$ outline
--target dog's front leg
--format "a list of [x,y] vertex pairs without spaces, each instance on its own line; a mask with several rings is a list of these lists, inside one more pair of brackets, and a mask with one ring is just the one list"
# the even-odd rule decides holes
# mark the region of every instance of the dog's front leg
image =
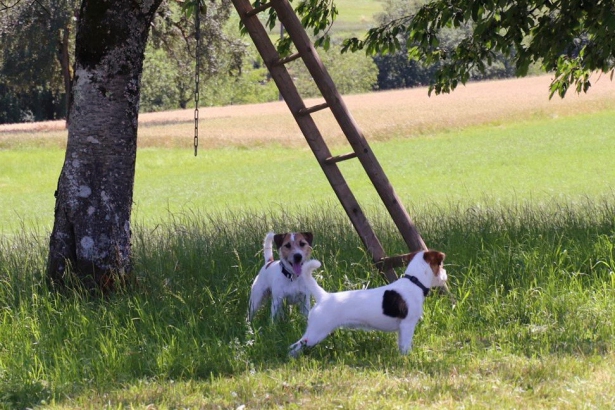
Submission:
[[308,316],[311,306],[311,298],[309,294],[302,294],[302,300],[300,304],[300,312],[306,317]]
[[405,355],[411,350],[412,346],[412,341],[415,328],[418,321],[417,319],[413,319],[411,318],[401,322],[398,332],[398,346],[401,353]]
[[271,316],[272,320],[274,320],[283,319],[284,315],[284,308],[283,310],[284,304],[284,298],[280,297],[272,297],[271,312]]

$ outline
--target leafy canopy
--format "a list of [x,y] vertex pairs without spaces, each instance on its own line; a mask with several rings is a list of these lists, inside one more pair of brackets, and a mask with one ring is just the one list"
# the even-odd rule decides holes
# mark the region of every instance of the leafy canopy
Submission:
[[[344,40],[343,51],[365,50],[369,54],[382,54],[399,52],[405,43],[410,58],[438,68],[429,92],[447,93],[455,89],[459,83],[464,84],[476,70],[482,73],[503,55],[514,61],[517,76],[527,76],[529,66],[538,64],[546,71],[552,71],[556,74],[550,88],[551,96],[556,93],[563,98],[572,85],[578,91],[586,92],[591,85],[590,76],[597,71],[609,73],[612,80],[615,64],[615,0],[520,0],[516,1],[496,0],[434,0],[421,6],[416,13],[398,18],[369,30],[364,39],[352,38]],[[305,28],[311,30],[317,38],[316,45],[329,46],[328,29],[335,19],[338,11],[333,0],[297,0],[295,8]],[[470,27],[454,47],[441,47],[444,32],[449,28]],[[282,54],[289,49],[290,43],[288,39],[277,44]],[[271,28],[275,23],[275,13],[271,8],[268,23]],[[265,0],[255,0],[254,7],[263,4]]]
[[[596,71],[608,73],[613,77],[615,37],[615,1],[574,0],[525,0],[515,1],[493,0],[435,0],[424,5],[413,15],[404,16],[368,31],[364,39],[352,38],[345,40],[343,50],[348,51],[364,50],[368,53],[392,53],[400,50],[400,36],[408,43],[409,57],[427,64],[436,64],[438,67],[434,82],[430,87],[430,93],[435,90],[436,94],[454,90],[459,83],[464,84],[469,78],[471,70],[476,69],[482,72],[495,61],[498,52],[513,58],[518,76],[526,75],[531,64],[538,64],[546,71],[554,71],[555,77],[550,87],[551,97],[557,92],[562,98],[572,85],[577,92],[586,91],[591,86],[590,75]],[[442,31],[447,28],[457,28],[467,24],[471,28],[455,47],[448,49],[441,47]]]

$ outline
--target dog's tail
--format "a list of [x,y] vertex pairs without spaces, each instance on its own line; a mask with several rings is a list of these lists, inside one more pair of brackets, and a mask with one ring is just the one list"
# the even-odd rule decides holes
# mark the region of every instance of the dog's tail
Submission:
[[267,264],[274,261],[273,250],[273,244],[274,236],[275,236],[274,232],[269,232],[266,236],[264,240],[263,248],[265,264]]
[[305,262],[302,267],[302,274],[305,278],[305,282],[310,292],[316,301],[317,304],[327,292],[321,287],[318,284],[312,275],[313,271],[321,267],[321,262],[315,259],[312,259]]

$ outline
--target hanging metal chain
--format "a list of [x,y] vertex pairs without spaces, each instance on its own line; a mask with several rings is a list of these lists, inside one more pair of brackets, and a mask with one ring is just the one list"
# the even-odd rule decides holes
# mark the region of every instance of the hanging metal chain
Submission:
[[196,60],[195,69],[195,91],[194,98],[195,102],[194,121],[194,155],[197,156],[198,148],[198,134],[199,104],[199,84],[200,80],[199,76],[200,72],[200,39],[201,35],[200,30],[200,0],[197,0],[196,4],[195,17],[195,38],[196,42],[195,47],[195,56]]

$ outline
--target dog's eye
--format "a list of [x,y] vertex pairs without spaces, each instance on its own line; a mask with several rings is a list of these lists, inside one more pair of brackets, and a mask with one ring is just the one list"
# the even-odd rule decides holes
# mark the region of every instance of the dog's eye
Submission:
[[301,247],[304,247],[308,244],[305,242],[301,241],[300,244]]
[[287,243],[283,246],[286,247],[288,249],[292,248],[291,247],[291,244],[289,243]]

